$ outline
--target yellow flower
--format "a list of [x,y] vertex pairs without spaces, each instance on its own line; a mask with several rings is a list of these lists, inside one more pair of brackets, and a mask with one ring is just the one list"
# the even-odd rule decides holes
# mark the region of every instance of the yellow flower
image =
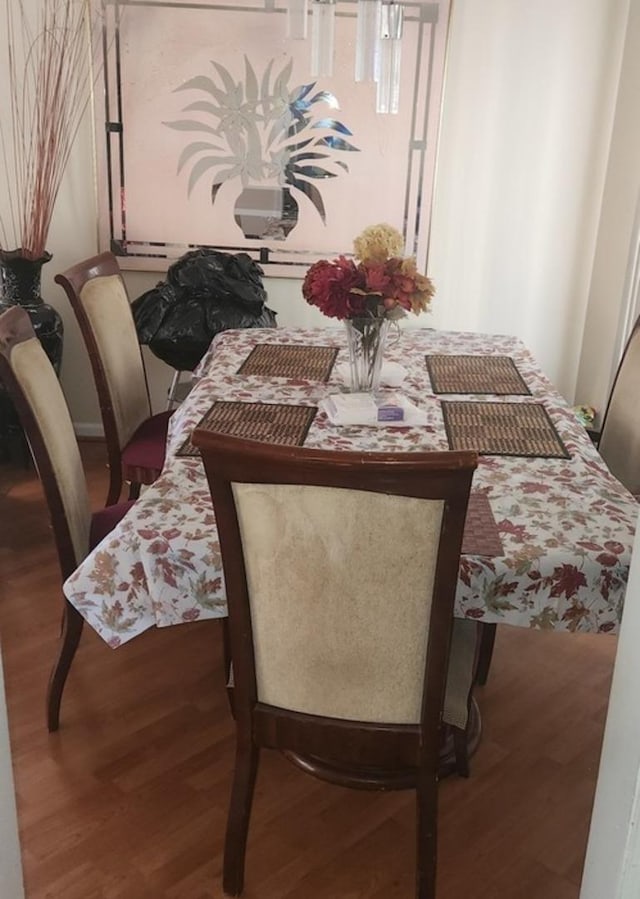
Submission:
[[[415,272],[412,277],[414,278],[415,288],[411,301],[412,305],[412,309],[415,314],[425,311],[429,308],[431,300],[435,292],[435,288],[431,280],[427,277],[417,272]],[[412,260],[414,269],[415,270],[415,260]]]
[[354,241],[354,251],[357,258],[363,263],[382,263],[393,257],[401,256],[404,248],[404,240],[399,231],[388,224],[384,223],[367,227]]

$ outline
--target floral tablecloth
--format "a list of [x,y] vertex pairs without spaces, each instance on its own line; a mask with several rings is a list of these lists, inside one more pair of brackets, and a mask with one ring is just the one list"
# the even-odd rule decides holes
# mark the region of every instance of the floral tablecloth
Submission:
[[[512,337],[406,329],[391,338],[384,357],[409,369],[401,392],[426,412],[426,427],[333,427],[323,413],[317,413],[305,441],[306,446],[350,450],[400,451],[448,449],[439,400],[432,391],[424,356],[430,353],[490,354],[511,356],[531,391],[531,397],[454,397],[512,402],[543,402],[571,457],[565,460],[481,455],[473,489],[486,492],[503,541],[503,557],[464,556],[462,560],[454,614],[523,627],[615,633],[620,622],[638,507],[631,494],[611,475],[569,407],[546,379],[523,344]],[[165,626],[226,615],[226,601],[216,526],[201,459],[176,455],[178,448],[216,399],[317,405],[321,398],[342,388],[335,369],[348,358],[343,328],[227,331],[216,338],[196,373],[197,384],[173,417],[165,469],[116,528],[88,557],[64,585],[65,595],[109,645],[115,648],[152,626]],[[238,369],[256,343],[336,345],[341,348],[329,383],[237,375]]]

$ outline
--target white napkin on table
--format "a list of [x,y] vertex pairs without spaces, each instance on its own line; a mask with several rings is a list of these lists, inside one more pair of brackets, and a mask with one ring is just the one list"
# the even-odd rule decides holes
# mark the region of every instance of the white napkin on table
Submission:
[[426,424],[426,413],[401,394],[383,394],[376,398],[370,393],[353,393],[351,394],[332,394],[319,401],[319,408],[326,413],[332,424],[341,426],[358,425],[381,427],[397,427],[422,426]]
[[[397,387],[401,385],[408,373],[407,369],[399,363],[383,360],[381,368],[380,380],[380,384],[389,387]],[[350,366],[348,362],[343,362],[336,365],[334,369],[337,380],[342,383],[346,384],[350,384]]]

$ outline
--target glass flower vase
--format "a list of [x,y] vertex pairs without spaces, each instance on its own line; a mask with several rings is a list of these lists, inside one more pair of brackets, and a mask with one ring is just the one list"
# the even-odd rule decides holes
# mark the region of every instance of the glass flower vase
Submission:
[[390,322],[387,318],[359,317],[345,320],[349,353],[350,375],[350,392],[374,392],[379,388],[382,362]]

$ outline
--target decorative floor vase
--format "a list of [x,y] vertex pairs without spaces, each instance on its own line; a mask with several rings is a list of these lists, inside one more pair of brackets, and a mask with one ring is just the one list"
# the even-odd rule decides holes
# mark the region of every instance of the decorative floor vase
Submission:
[[[63,346],[63,323],[58,311],[41,299],[41,267],[52,259],[51,254],[47,253],[36,259],[30,259],[20,250],[8,251],[0,250],[0,314],[13,305],[21,305],[28,314],[35,332],[55,370],[59,375]],[[13,444],[19,445],[25,466],[29,465],[29,452],[16,411],[4,390],[0,384],[0,462],[11,458]]]
[[62,358],[63,340],[63,322],[57,310],[42,300],[41,293],[41,267],[52,259],[51,254],[47,253],[36,259],[27,258],[21,250],[8,251],[0,250],[0,313],[5,308],[12,305],[20,305],[26,310],[30,318],[35,332],[57,373],[59,373]]
[[346,319],[345,324],[347,332],[350,368],[350,386],[351,392],[373,392],[379,388],[382,361],[389,327],[389,320],[384,318],[365,318]]

